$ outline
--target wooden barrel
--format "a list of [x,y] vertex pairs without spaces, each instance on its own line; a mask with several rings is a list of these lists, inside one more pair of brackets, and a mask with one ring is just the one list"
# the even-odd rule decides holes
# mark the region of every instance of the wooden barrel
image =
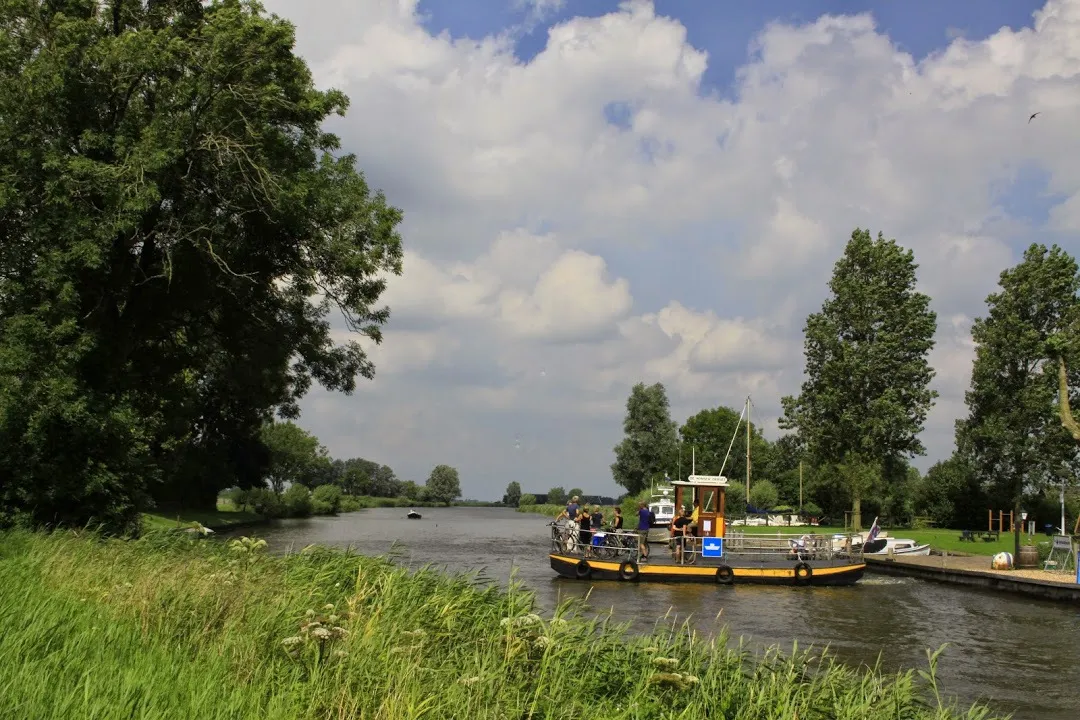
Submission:
[[1033,568],[1038,567],[1039,561],[1039,554],[1036,546],[1032,545],[1021,545],[1019,554],[1016,559],[1016,568]]

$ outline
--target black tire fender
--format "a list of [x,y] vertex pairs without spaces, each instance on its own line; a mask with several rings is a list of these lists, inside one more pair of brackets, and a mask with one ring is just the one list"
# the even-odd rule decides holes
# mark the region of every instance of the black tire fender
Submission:
[[794,575],[796,584],[804,585],[810,583],[813,573],[811,566],[805,562],[800,562],[794,566]]
[[717,567],[715,579],[718,584],[728,585],[734,583],[734,573],[731,567],[726,565],[721,565]]
[[620,564],[619,571],[619,578],[626,581],[636,581],[639,576],[639,569],[637,563],[631,560],[627,560]]
[[588,562],[582,558],[575,567],[575,574],[578,579],[588,579],[591,575],[592,568]]

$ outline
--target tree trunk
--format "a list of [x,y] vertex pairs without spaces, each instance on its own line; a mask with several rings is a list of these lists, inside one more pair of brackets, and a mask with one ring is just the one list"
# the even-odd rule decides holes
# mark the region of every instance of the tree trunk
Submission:
[[853,500],[853,524],[855,532],[861,532],[861,499],[860,494],[856,493]]
[[1069,394],[1067,370],[1065,362],[1063,357],[1058,357],[1058,364],[1059,394],[1059,412],[1062,425],[1073,437],[1078,442],[1080,442],[1080,427],[1072,415],[1069,402]]

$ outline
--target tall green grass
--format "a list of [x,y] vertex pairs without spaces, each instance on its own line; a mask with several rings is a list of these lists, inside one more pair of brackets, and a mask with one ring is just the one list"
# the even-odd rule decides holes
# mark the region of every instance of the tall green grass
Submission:
[[842,718],[988,718],[986,709],[955,710],[939,700],[932,670],[894,675],[847,668],[820,654],[769,652],[760,656],[726,645],[725,638],[701,639],[685,625],[659,623],[651,637],[633,637],[607,620],[582,618],[574,605],[563,605],[550,618],[536,614],[532,596],[513,583],[507,592],[479,585],[475,577],[444,575],[430,569],[412,573],[382,560],[314,547],[284,558],[265,555],[261,542],[196,540],[178,533],[151,533],[136,541],[104,540],[76,532],[45,535],[15,532],[0,535],[0,717],[13,720],[155,718],[241,719],[358,718],[377,720],[536,718]]

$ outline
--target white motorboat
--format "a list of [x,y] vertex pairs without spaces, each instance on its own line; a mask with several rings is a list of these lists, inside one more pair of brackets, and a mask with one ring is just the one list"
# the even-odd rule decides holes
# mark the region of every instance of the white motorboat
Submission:
[[897,555],[905,555],[924,556],[930,554],[930,544],[920,544],[911,539],[886,537],[879,537],[874,540],[866,543],[863,547],[864,555],[886,556],[890,554]]
[[649,542],[667,542],[670,538],[670,525],[675,516],[675,506],[673,494],[674,486],[666,485],[660,485],[655,489],[647,507],[655,515],[655,520],[652,524],[648,536]]

